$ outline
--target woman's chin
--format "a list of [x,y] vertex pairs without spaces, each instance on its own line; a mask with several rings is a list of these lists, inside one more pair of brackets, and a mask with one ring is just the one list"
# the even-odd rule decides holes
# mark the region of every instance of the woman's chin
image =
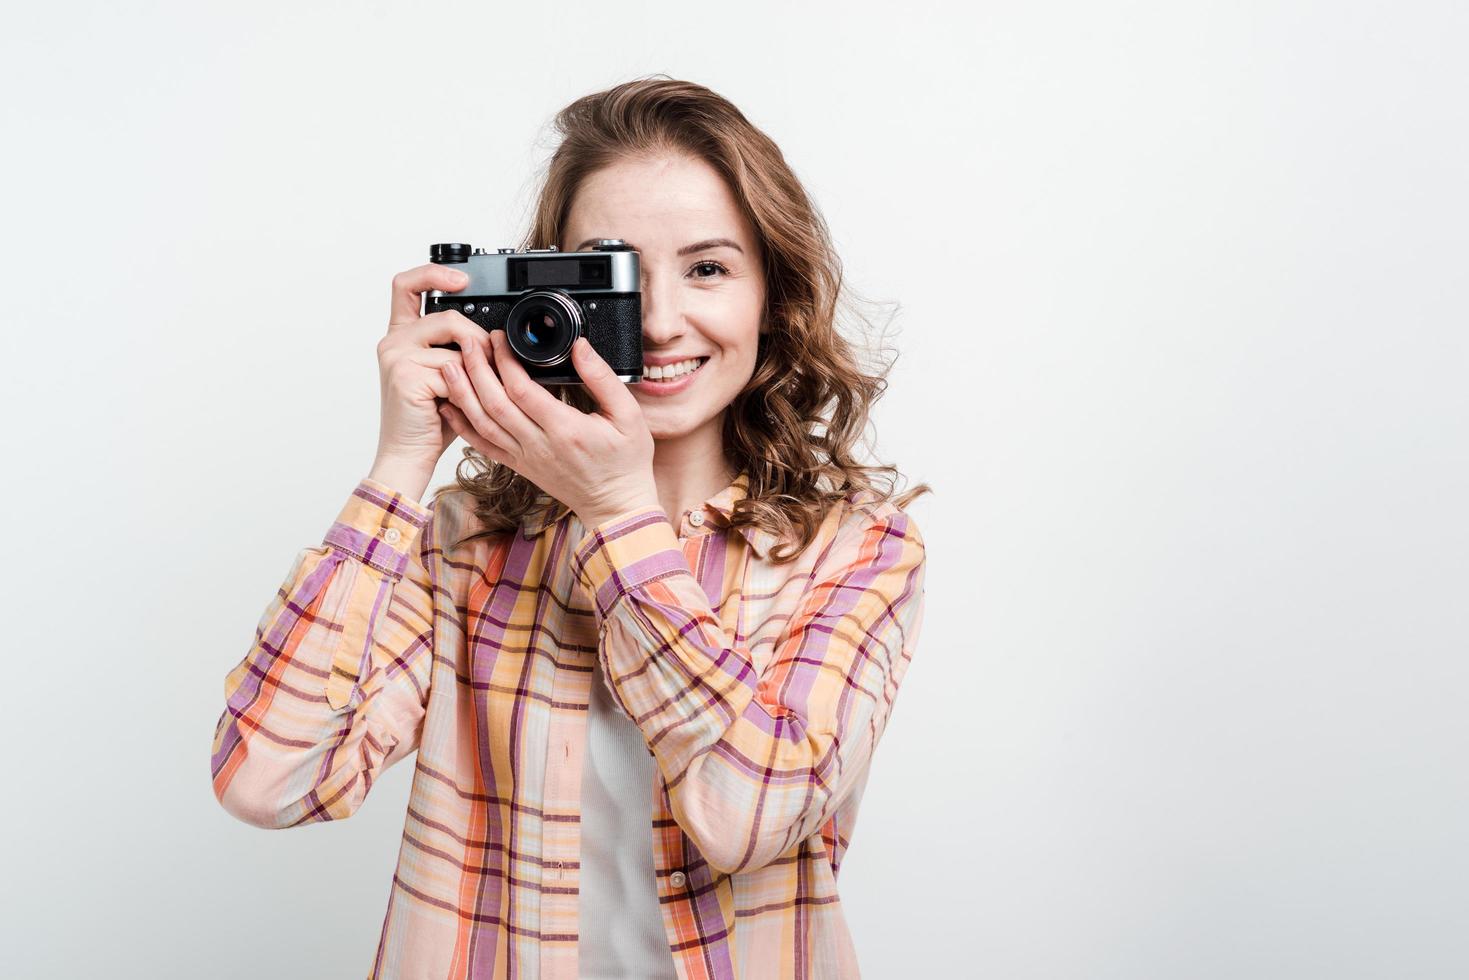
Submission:
[[650,432],[655,442],[676,440],[687,436],[691,430],[685,427],[669,426],[656,426],[650,425]]
[[681,438],[690,434],[698,427],[688,413],[670,405],[660,405],[650,406],[644,401],[643,408],[645,421],[654,440],[668,440]]

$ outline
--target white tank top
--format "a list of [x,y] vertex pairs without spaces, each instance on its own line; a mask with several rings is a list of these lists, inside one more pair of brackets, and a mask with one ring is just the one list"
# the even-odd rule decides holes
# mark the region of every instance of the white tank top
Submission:
[[594,659],[586,757],[583,766],[581,798],[581,836],[578,947],[580,980],[678,980],[659,907],[652,850],[652,795],[656,763],[640,730],[613,701],[599,661]]

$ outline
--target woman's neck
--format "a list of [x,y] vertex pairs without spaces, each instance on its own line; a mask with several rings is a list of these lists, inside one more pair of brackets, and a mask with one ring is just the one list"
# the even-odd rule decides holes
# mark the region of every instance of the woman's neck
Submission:
[[660,503],[672,524],[678,529],[682,512],[698,507],[732,483],[738,474],[725,456],[723,444],[722,416],[718,416],[698,429],[675,439],[655,440],[653,471]]

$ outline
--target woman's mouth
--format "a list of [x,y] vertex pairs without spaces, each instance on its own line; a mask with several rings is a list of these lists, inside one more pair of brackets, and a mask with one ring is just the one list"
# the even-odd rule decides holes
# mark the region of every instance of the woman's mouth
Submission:
[[643,378],[635,386],[637,390],[654,395],[669,395],[678,393],[689,386],[707,361],[707,357],[689,359],[675,364],[662,366],[645,366]]

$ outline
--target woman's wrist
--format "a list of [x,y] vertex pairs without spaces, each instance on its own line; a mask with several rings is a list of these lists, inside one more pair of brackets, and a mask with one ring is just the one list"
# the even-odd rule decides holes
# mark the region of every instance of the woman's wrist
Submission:
[[380,457],[374,463],[369,473],[368,478],[389,487],[415,502],[420,504],[434,473],[432,467],[425,469],[421,464]]
[[608,502],[598,502],[575,510],[584,527],[589,529],[597,527],[630,512],[650,506],[662,507],[655,494],[648,493],[627,496]]

